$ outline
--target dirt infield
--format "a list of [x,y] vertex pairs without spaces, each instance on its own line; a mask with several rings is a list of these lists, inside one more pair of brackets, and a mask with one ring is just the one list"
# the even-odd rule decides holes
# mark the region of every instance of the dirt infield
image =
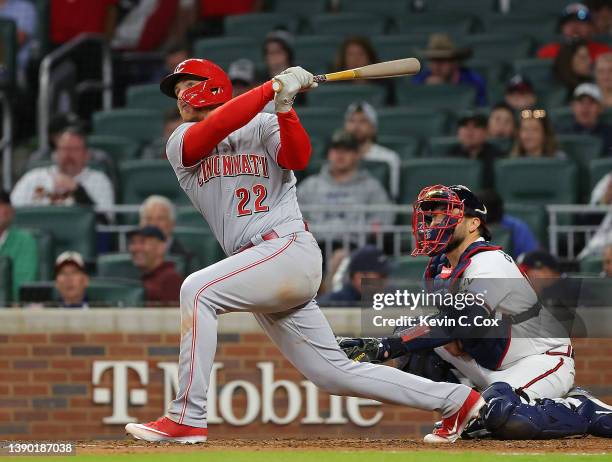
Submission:
[[277,451],[290,449],[332,451],[409,451],[440,450],[454,452],[481,451],[497,453],[549,453],[553,452],[566,453],[612,453],[612,439],[589,438],[537,441],[502,441],[484,440],[460,441],[452,445],[431,445],[415,440],[389,439],[282,439],[254,440],[239,439],[217,440],[197,445],[184,445],[167,443],[155,444],[131,440],[107,441],[77,441],[77,453],[82,454],[126,454],[172,452],[231,451]]

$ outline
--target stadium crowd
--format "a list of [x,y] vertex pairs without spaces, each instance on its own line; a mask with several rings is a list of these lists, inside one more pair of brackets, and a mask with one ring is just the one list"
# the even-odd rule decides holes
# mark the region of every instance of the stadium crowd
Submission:
[[[305,216],[327,257],[320,299],[324,305],[358,302],[363,278],[418,277],[418,272],[392,244],[394,229],[402,227],[400,252],[410,252],[409,207],[419,189],[427,184],[464,182],[478,193],[488,209],[493,238],[530,271],[548,269],[558,274],[583,272],[612,278],[612,212],[570,217],[574,224],[598,227],[593,236],[582,235],[560,248],[578,259],[550,255],[546,204],[612,204],[612,0],[530,2],[525,0],[476,0],[461,5],[449,0],[392,0],[379,2],[336,0],[248,0],[216,2],[197,0],[118,1],[58,0],[0,0],[0,32],[13,29],[15,46],[0,41],[0,90],[8,95],[16,124],[12,168],[13,186],[0,193],[0,267],[3,304],[45,303],[56,306],[81,307],[116,303],[127,291],[136,290],[146,306],[176,305],[182,280],[191,272],[223,257],[204,221],[190,209],[165,159],[165,142],[181,121],[173,101],[158,93],[159,80],[190,56],[211,58],[227,70],[237,96],[296,64],[316,73],[353,68],[389,59],[418,55],[423,65],[420,74],[407,78],[331,83],[297,97],[296,109],[312,139],[314,153],[307,169],[298,173],[297,195]],[[84,33],[99,33],[113,54],[113,110],[101,111],[95,99],[54,106],[48,126],[49,146],[38,145],[34,132],[39,65],[43,57]],[[52,211],[69,206],[93,217],[89,232]],[[112,277],[120,290],[106,300],[94,300],[88,289]],[[35,206],[39,223],[27,212]],[[73,59],[90,59],[87,51]],[[354,232],[365,239],[345,237]]]

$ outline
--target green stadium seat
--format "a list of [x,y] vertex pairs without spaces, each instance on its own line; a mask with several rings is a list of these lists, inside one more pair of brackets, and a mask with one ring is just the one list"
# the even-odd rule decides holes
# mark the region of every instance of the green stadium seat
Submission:
[[226,16],[224,20],[224,34],[231,37],[248,37],[252,40],[264,40],[267,34],[277,29],[283,29],[295,35],[298,31],[299,22],[297,17],[293,14],[275,13],[251,13],[245,14]]
[[274,0],[272,10],[277,13],[281,13],[297,15],[301,18],[307,18],[313,15],[318,14],[325,13],[328,6],[328,0],[311,0],[307,1],[301,0]]
[[548,84],[538,85],[538,83],[534,82],[537,96],[537,106],[546,108],[546,109],[559,107],[564,105],[566,102],[568,93],[566,88],[561,86]]
[[377,53],[379,59],[382,61],[404,58],[418,54],[418,50],[424,49],[427,44],[428,37],[425,33],[418,35],[387,35],[372,37],[371,41]]
[[141,143],[148,142],[162,135],[163,129],[163,112],[154,110],[144,109],[123,108],[93,113],[93,134],[98,135],[106,135],[123,136]]
[[10,89],[16,85],[16,80],[17,64],[16,59],[18,47],[17,42],[17,36],[16,25],[14,21],[7,19],[0,19],[0,89]]
[[332,35],[307,35],[305,36],[299,36],[295,37],[294,45],[295,61],[299,63],[310,61],[326,62],[329,66],[332,64],[342,41],[340,37]]
[[415,136],[388,135],[378,136],[377,143],[390,149],[398,153],[402,159],[407,159],[417,157],[420,155],[420,142],[419,138]]
[[329,13],[316,15],[310,18],[310,25],[314,34],[343,36],[358,35],[367,37],[385,33],[386,20],[380,16],[375,16],[365,13]]
[[121,162],[119,172],[122,188],[122,203],[127,204],[139,204],[150,195],[155,194],[159,194],[165,196],[176,203],[183,204],[188,203],[188,199],[186,195],[179,185],[175,174],[171,166],[167,160],[159,159],[135,160]]
[[555,33],[557,22],[557,16],[545,16],[530,14],[503,14],[499,13],[483,17],[483,22],[486,32],[489,33],[514,34],[516,36],[523,36],[536,37],[549,36]]
[[424,108],[416,109],[399,107],[395,108],[382,109],[378,112],[379,132],[379,136],[388,135],[397,135],[404,136],[409,135],[423,137],[443,135],[446,131],[448,123],[448,115],[440,111]]
[[607,157],[593,160],[589,163],[590,191],[592,191],[595,186],[601,179],[601,178],[609,173],[612,173],[612,158]]
[[111,156],[115,164],[119,164],[121,161],[134,159],[138,157],[139,149],[139,143],[132,139],[124,136],[106,135],[90,135],[87,139],[88,147],[102,150]]
[[95,255],[95,214],[92,208],[79,206],[37,206],[35,207],[22,207],[16,209],[14,224],[19,227],[40,229],[49,233],[53,236],[53,243],[54,257],[67,250],[78,251],[85,260],[92,260]]
[[145,291],[143,286],[140,281],[112,277],[108,278],[91,278],[87,293],[90,306],[140,307],[143,306],[145,299]]
[[344,108],[316,107],[306,107],[298,109],[298,115],[302,123],[309,135],[319,137],[325,140],[330,138],[334,131],[342,127],[344,122]]
[[7,307],[12,300],[12,262],[10,257],[4,256],[0,256],[0,307]]
[[474,26],[474,18],[470,15],[458,13],[450,13],[446,14],[440,13],[422,13],[418,14],[409,14],[396,19],[399,34],[423,34],[428,35],[434,33],[444,33],[453,36],[459,36],[470,33]]
[[392,268],[391,273],[392,278],[407,280],[418,282],[422,281],[426,267],[429,261],[429,257],[424,256],[414,257],[408,255],[405,255],[394,258],[391,264]]
[[512,239],[512,235],[511,230],[500,225],[489,225],[488,228],[490,230],[492,238],[491,241],[494,245],[497,245],[502,247],[505,253],[512,255],[513,253]]
[[[506,67],[505,63],[500,62],[488,59],[473,58],[468,60],[464,64],[465,66],[481,75],[485,80],[487,84],[487,88],[498,85],[505,78]],[[498,101],[496,98],[491,101]]]
[[[109,278],[119,278],[131,280],[141,280],[140,270],[133,265],[130,253],[112,253],[108,254],[99,255],[96,262],[97,272],[97,276]],[[183,275],[188,275],[188,270],[186,261],[183,255],[168,255],[165,260],[175,263],[177,272]]]
[[48,231],[36,228],[27,228],[26,230],[35,238],[37,246],[39,265],[37,279],[40,280],[51,280],[54,276],[54,270],[55,256],[53,239],[53,235]]
[[580,273],[591,274],[600,274],[603,270],[603,257],[600,255],[596,255],[594,256],[586,257],[580,260],[579,261],[579,265]]
[[49,0],[31,0],[36,9],[37,17],[36,45],[33,51],[33,59],[40,59],[50,51],[50,36],[49,32],[50,22],[50,4]]
[[431,0],[426,2],[426,12],[431,13],[435,12],[442,13],[455,12],[459,10],[463,13],[468,13],[481,16],[494,11],[498,2],[495,0],[471,0],[458,4],[456,0]]
[[150,84],[134,85],[127,88],[127,102],[126,106],[129,108],[140,108],[145,109],[160,110],[164,111],[169,109],[176,108],[177,104],[176,100],[161,93],[159,86],[156,82],[155,84]]
[[307,100],[310,106],[320,107],[324,106],[331,107],[336,107],[345,110],[351,103],[359,101],[366,101],[377,107],[383,106],[386,96],[386,90],[383,86],[375,84],[365,84],[339,83],[331,85],[323,85],[315,91],[308,93]]
[[500,151],[504,153],[509,154],[512,148],[514,142],[513,139],[495,138],[491,138],[486,141],[496,146]]
[[525,58],[521,59],[513,60],[513,71],[529,77],[529,79],[533,82],[544,84],[548,82],[552,79],[552,60],[548,60],[537,58]]
[[482,185],[482,163],[476,160],[456,158],[421,158],[417,159],[407,160],[402,163],[400,181],[400,203],[407,204],[412,204],[418,194],[423,187],[438,184],[449,185],[462,184],[473,190],[479,190]]
[[497,160],[495,166],[495,182],[498,193],[508,202],[525,202],[537,204],[567,204],[576,202],[578,189],[577,184],[577,167],[573,162],[565,159],[543,158],[513,158]]
[[204,229],[185,229],[177,228],[174,233],[174,238],[181,243],[184,248],[196,257],[192,259],[189,272],[194,272],[217,262],[225,258],[225,254],[213,234],[208,229],[206,223]]
[[589,166],[591,161],[600,158],[603,150],[603,140],[599,137],[584,135],[573,135],[563,134],[558,136],[558,140],[561,148],[568,156],[572,160],[578,165],[579,181],[579,190],[582,201],[587,202],[591,192]]
[[547,112],[550,114],[550,119],[553,126],[557,128],[557,130],[561,129],[565,127],[571,127],[574,122],[574,116],[570,106],[554,107]]
[[504,203],[504,213],[520,219],[527,223],[529,227],[539,241],[542,247],[545,247],[547,240],[548,242],[547,229],[547,214],[543,205],[530,204],[524,203]]
[[361,169],[367,172],[372,176],[379,181],[379,182],[385,189],[388,195],[390,192],[390,165],[386,162],[371,160],[362,160],[360,166]]
[[426,149],[427,154],[432,157],[445,157],[449,156],[450,149],[458,143],[458,138],[455,136],[444,136],[440,137],[433,137],[429,138],[428,142],[428,146]]
[[510,8],[511,13],[520,13],[540,15],[546,15],[550,14],[557,18],[566,5],[572,1],[568,0],[548,0],[544,1],[522,0],[512,0]]
[[341,0],[340,5],[340,10],[344,12],[349,12],[366,13],[376,15],[383,15],[389,18],[394,18],[401,17],[409,13],[409,6],[407,1],[403,0],[379,0],[375,1],[369,0]]
[[474,106],[476,93],[475,87],[464,85],[418,85],[407,83],[405,79],[398,79],[396,87],[396,98],[399,105],[414,108],[426,108],[457,111],[466,110]]
[[262,58],[262,50],[257,41],[252,38],[244,37],[215,37],[211,38],[198,39],[194,43],[194,56],[211,60],[227,70],[227,66],[232,62],[241,58],[247,58],[254,62],[259,62]]
[[495,61],[511,62],[517,59],[528,57],[532,47],[531,39],[526,37],[517,37],[516,34],[478,34],[464,37],[460,44],[472,48],[472,56],[477,59],[481,59]]

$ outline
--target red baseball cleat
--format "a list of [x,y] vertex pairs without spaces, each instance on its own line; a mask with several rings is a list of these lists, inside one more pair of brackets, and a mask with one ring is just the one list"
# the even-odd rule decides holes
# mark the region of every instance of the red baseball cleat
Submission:
[[138,439],[153,442],[161,442],[166,441],[170,442],[191,443],[197,443],[206,442],[207,438],[207,428],[202,428],[179,424],[166,417],[161,417],[158,420],[143,424],[130,423],[125,426],[126,433],[131,435]]
[[458,439],[466,426],[477,416],[480,409],[486,404],[484,400],[478,392],[472,390],[459,410],[454,414],[442,420],[442,424],[438,428],[434,428],[433,432],[424,437],[424,442],[431,443],[453,443]]

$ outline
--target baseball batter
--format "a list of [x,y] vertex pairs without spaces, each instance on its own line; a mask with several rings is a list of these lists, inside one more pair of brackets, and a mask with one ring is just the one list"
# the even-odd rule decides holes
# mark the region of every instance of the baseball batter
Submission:
[[478,317],[499,321],[498,326],[480,330],[471,326],[456,329],[415,327],[400,331],[397,336],[380,339],[341,339],[340,343],[350,357],[381,362],[391,358],[403,357],[402,370],[438,380],[453,381],[450,365],[482,392],[488,404],[481,410],[483,425],[496,436],[502,438],[551,438],[590,433],[602,436],[612,436],[612,409],[580,389],[573,389],[575,373],[572,347],[564,327],[549,310],[544,309],[529,282],[523,275],[511,257],[489,242],[491,237],[486,225],[486,208],[469,189],[462,185],[451,186],[435,185],[422,190],[414,204],[413,231],[417,245],[412,255],[429,255],[431,259],[425,271],[424,281],[428,292],[481,294],[483,302],[465,308],[441,307],[439,317],[464,315],[472,320]]
[[[160,82],[161,91],[176,99],[184,123],[172,134],[167,145],[167,156],[182,188],[207,222],[228,256],[224,260],[190,275],[182,285],[180,294],[181,334],[178,393],[165,416],[151,423],[126,425],[126,431],[137,438],[150,441],[201,442],[207,439],[206,396],[216,348],[218,315],[230,312],[251,312],[264,330],[287,358],[304,376],[325,391],[333,394],[357,396],[428,410],[439,410],[443,417],[443,425],[425,439],[432,442],[454,442],[484,403],[479,394],[462,384],[437,383],[387,366],[357,363],[350,360],[338,346],[329,325],[313,298],[320,284],[322,257],[318,246],[303,220],[296,200],[295,179],[292,170],[306,168],[311,149],[309,139],[292,107],[296,94],[314,87],[312,74],[299,67],[292,67],[273,79],[282,84],[282,90],[275,95],[271,80],[233,99],[230,80],[212,61],[189,59],[178,65],[173,73]],[[274,99],[276,114],[261,113],[262,108]]]

